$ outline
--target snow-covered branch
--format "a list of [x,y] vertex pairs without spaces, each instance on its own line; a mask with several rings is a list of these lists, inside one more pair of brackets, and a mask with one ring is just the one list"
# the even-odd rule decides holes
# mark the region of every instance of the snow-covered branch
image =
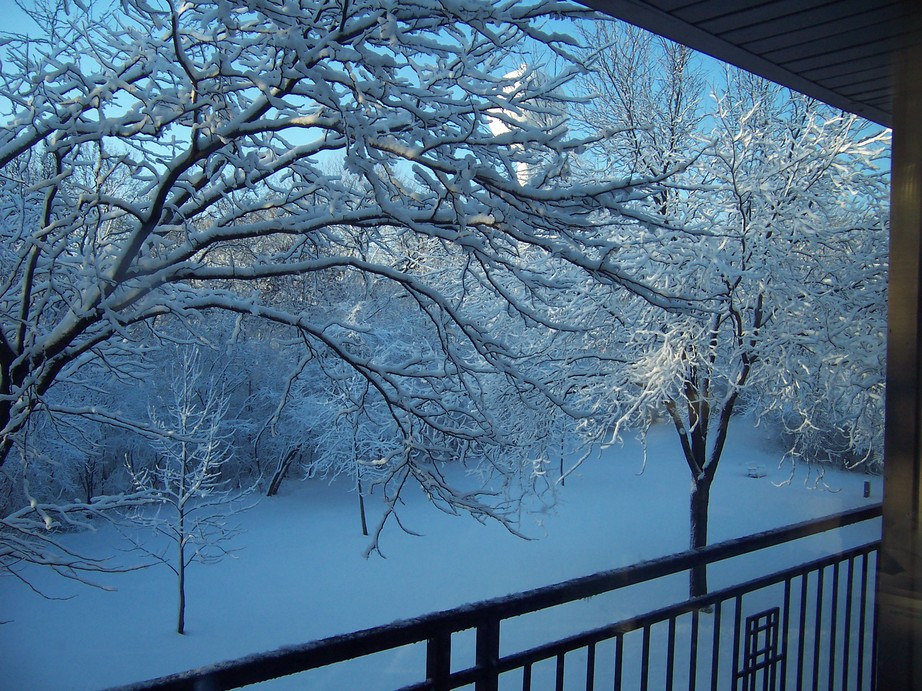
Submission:
[[[3,228],[0,350],[0,461],[52,387],[78,376],[87,362],[105,363],[113,341],[136,342],[138,330],[168,315],[181,319],[206,308],[267,317],[303,333],[311,345],[340,357],[373,384],[384,401],[444,431],[450,428],[427,411],[437,396],[415,397],[396,377],[479,377],[488,368],[556,406],[568,406],[558,389],[525,373],[502,334],[495,307],[501,302],[528,326],[578,330],[554,296],[559,279],[575,270],[668,309],[695,309],[681,293],[637,271],[621,244],[610,240],[610,227],[648,224],[637,203],[660,188],[670,170],[611,182],[577,184],[566,174],[573,151],[588,144],[586,138],[568,139],[561,86],[581,69],[572,38],[546,30],[548,19],[586,14],[583,8],[556,2],[476,4],[465,8],[449,3],[351,2],[347,13],[332,0],[293,12],[284,1],[159,3],[127,0],[102,17],[69,3],[56,42],[8,41],[2,83],[7,113],[0,144],[0,203],[9,222]],[[421,373],[406,365],[398,374],[376,361],[354,355],[339,333],[311,313],[277,310],[259,294],[263,287],[288,277],[335,276],[345,270],[382,277],[402,288],[429,322],[450,366]],[[571,65],[551,80],[524,79],[518,52],[527,41],[539,42]],[[399,248],[422,244],[442,247],[439,267],[406,264]],[[474,284],[492,294],[490,312],[479,311],[483,304],[444,286]],[[477,433],[497,438],[482,415]],[[505,123],[501,133],[490,125],[499,118]]]

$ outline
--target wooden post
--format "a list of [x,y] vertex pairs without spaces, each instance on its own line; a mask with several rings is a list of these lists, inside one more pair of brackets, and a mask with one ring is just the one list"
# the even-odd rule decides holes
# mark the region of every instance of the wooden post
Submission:
[[431,682],[433,691],[445,691],[449,688],[449,680],[451,669],[451,631],[443,630],[434,637],[427,640],[427,653],[426,668],[427,680]]
[[883,539],[878,568],[877,597],[877,689],[897,691],[922,688],[922,533],[920,506],[922,498],[922,302],[920,295],[922,268],[922,44],[918,41],[921,10],[917,2],[905,0],[907,43],[896,61],[894,89],[887,380],[885,454],[883,508]]
[[497,665],[499,657],[500,627],[499,619],[492,618],[477,627],[476,648],[476,665],[481,675],[475,685],[475,691],[498,691],[498,674]]

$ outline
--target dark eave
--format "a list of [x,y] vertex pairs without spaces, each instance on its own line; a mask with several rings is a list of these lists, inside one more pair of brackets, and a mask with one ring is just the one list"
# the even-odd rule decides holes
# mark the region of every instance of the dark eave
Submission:
[[582,0],[585,5],[649,30],[875,122],[889,127],[892,123],[892,80],[891,57],[902,35],[900,17],[903,3],[899,0]]

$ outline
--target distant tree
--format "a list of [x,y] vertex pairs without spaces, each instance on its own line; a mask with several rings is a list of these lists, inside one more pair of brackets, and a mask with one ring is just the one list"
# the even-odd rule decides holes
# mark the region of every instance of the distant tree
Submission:
[[136,523],[151,526],[172,545],[173,553],[137,543],[146,553],[165,565],[177,576],[178,598],[177,633],[185,633],[186,587],[186,568],[194,562],[211,563],[226,555],[224,544],[237,532],[227,524],[228,514],[240,508],[235,503],[244,493],[228,488],[230,480],[221,476],[222,467],[233,457],[228,442],[229,432],[221,426],[227,411],[228,399],[212,380],[204,378],[197,351],[187,349],[180,352],[171,375],[170,396],[165,400],[151,403],[150,413],[152,422],[161,434],[153,443],[158,459],[152,468],[129,468],[136,488],[150,498],[154,505],[140,508],[132,516]]
[[[93,386],[93,398],[79,380],[59,388],[16,438],[8,459],[0,470],[0,571],[28,580],[28,563],[48,566],[63,576],[103,587],[95,576],[137,568],[109,555],[78,554],[68,543],[67,533],[83,530],[95,530],[108,513],[138,506],[151,499],[144,492],[135,492],[124,470],[124,457],[145,446],[147,441],[129,421],[139,419],[136,396],[124,396],[124,387],[114,378],[107,382],[97,381]],[[98,422],[98,413],[111,415],[114,411],[126,413],[122,423],[114,419],[109,434],[104,434]],[[94,367],[85,367],[83,375],[91,379]],[[132,427],[131,434],[110,433],[112,429],[123,431]]]
[[53,471],[65,469],[65,459],[49,458],[41,450],[33,448],[28,439],[15,445],[12,461],[7,467],[14,472],[0,474],[0,488],[3,510],[0,514],[0,572],[20,579],[38,593],[44,594],[32,581],[24,567],[35,565],[46,567],[67,578],[105,589],[105,585],[95,579],[100,575],[131,571],[141,567],[137,564],[116,563],[105,556],[83,554],[68,543],[67,534],[77,531],[95,530],[101,520],[148,503],[152,499],[143,491],[132,491],[128,488],[112,495],[96,495],[87,500],[69,495],[53,477]]

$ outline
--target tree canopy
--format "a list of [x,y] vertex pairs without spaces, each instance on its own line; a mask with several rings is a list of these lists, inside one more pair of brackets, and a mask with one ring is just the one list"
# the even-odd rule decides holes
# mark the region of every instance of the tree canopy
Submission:
[[[556,1],[475,3],[350,0],[121,0],[110,5],[48,1],[33,8],[42,36],[4,35],[0,101],[0,234],[0,466],[12,456],[24,465],[63,451],[66,438],[94,439],[93,425],[112,425],[153,442],[161,435],[132,394],[152,395],[166,343],[196,343],[211,352],[211,372],[234,382],[235,434],[259,473],[303,455],[314,472],[353,473],[383,486],[390,517],[405,486],[416,484],[443,509],[505,520],[511,506],[546,471],[549,455],[577,431],[594,441],[618,425],[644,423],[663,405],[674,422],[694,476],[715,468],[728,422],[740,400],[769,412],[800,432],[837,430],[850,450],[874,457],[880,388],[882,271],[881,137],[861,136],[856,120],[756,80],[735,75],[708,112],[686,50],[667,46],[653,71],[640,43],[617,53],[561,30],[561,20],[589,17],[588,9]],[[500,484],[458,488],[446,478],[446,464],[463,465]],[[89,502],[99,469],[85,452],[75,462]],[[577,95],[576,80],[588,74],[592,107]],[[555,69],[534,64],[534,45]]]

